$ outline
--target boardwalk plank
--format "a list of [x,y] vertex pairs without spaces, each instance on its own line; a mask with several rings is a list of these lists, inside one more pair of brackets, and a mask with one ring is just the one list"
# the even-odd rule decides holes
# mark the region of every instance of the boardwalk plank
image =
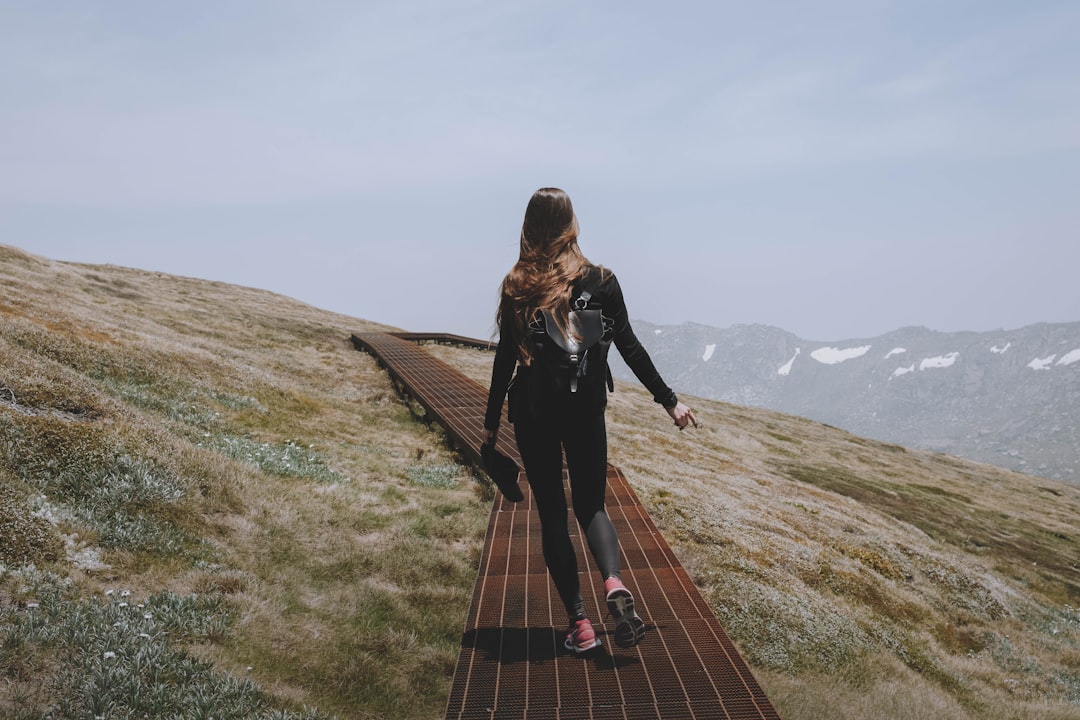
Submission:
[[[616,648],[591,558],[575,525],[572,536],[581,566],[583,599],[604,645],[579,657],[561,649],[565,613],[545,571],[539,545],[539,524],[528,491],[524,501],[514,505],[498,495],[493,506],[445,716],[446,720],[646,720],[779,719],[775,709],[619,470],[609,464],[607,503],[622,542],[624,577],[638,599],[638,610],[649,630],[644,642],[633,650]],[[451,336],[410,335],[407,339],[382,332],[352,335],[353,345],[374,355],[403,391],[424,408],[430,418],[440,423],[462,454],[478,465],[486,389],[423,350],[413,340],[462,341]],[[515,444],[502,432],[498,449],[520,462]]]

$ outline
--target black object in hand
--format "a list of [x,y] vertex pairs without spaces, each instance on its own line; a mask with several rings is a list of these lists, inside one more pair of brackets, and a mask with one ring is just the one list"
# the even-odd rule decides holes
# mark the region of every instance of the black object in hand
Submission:
[[494,444],[481,444],[481,458],[484,469],[494,482],[504,496],[510,501],[514,503],[521,501],[524,497],[522,492],[517,482],[518,475],[520,471],[517,465],[512,459],[495,449]]

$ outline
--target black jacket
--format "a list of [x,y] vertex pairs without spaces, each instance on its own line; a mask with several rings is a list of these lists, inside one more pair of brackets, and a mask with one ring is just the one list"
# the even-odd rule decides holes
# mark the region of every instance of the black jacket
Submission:
[[[497,430],[500,423],[500,414],[516,365],[518,369],[511,392],[510,421],[514,421],[516,413],[526,411],[536,414],[552,410],[563,410],[577,412],[603,413],[607,402],[607,368],[595,368],[581,384],[576,394],[559,396],[552,387],[543,387],[543,374],[520,364],[510,319],[504,317],[494,362],[484,425],[488,430]],[[636,377],[652,394],[655,401],[668,408],[678,404],[677,396],[663,380],[631,327],[621,288],[615,274],[592,266],[574,289],[574,297],[584,290],[592,292],[589,308],[602,307],[604,316],[613,319],[613,342]]]

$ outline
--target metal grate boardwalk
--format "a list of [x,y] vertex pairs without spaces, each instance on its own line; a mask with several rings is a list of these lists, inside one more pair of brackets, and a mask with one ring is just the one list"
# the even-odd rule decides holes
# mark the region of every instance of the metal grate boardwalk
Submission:
[[[602,596],[595,591],[603,589],[579,533],[573,536],[582,570],[582,590],[588,611],[604,645],[579,657],[561,649],[566,617],[543,564],[538,519],[531,509],[531,495],[516,506],[498,495],[491,514],[484,549],[445,716],[447,720],[503,719],[570,720],[723,719],[778,718],[777,714],[739,654],[617,468],[608,465],[608,512],[618,531],[623,551],[624,581],[634,590],[638,610],[649,631],[643,643],[632,650],[616,648]],[[404,338],[372,332],[351,337],[357,348],[373,353],[398,385],[438,421],[462,453],[478,464],[487,390]],[[498,448],[518,460],[516,447],[502,432]]]

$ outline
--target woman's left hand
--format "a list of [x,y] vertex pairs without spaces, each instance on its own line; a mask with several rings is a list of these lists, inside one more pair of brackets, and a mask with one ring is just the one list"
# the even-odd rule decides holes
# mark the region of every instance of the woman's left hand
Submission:
[[680,431],[691,424],[696,428],[700,426],[691,408],[679,401],[674,407],[666,409],[669,414]]

